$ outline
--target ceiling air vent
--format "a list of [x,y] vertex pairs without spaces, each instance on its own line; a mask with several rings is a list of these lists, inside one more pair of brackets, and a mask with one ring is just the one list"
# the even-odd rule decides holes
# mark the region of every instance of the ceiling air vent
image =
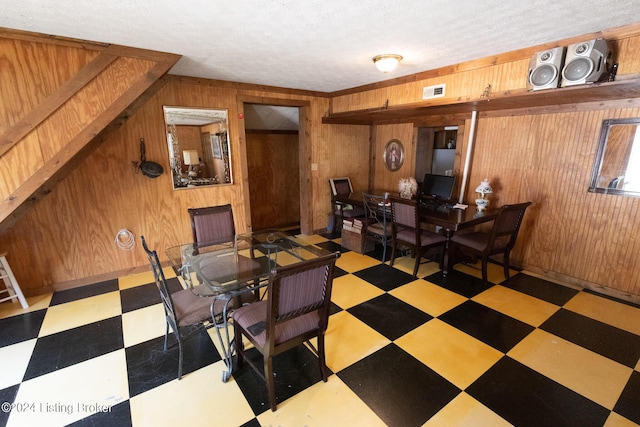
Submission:
[[445,96],[445,90],[446,84],[441,84],[432,86],[424,87],[423,90],[423,99],[429,99],[443,97]]

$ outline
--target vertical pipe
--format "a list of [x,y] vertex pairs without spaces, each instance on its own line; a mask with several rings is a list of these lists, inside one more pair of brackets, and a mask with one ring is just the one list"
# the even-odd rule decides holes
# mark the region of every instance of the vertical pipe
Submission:
[[469,167],[473,145],[477,115],[477,110],[472,111],[471,123],[467,147],[467,151],[465,161],[463,172],[462,184],[460,190],[459,203],[463,203],[464,195],[466,190],[466,186],[468,178]]

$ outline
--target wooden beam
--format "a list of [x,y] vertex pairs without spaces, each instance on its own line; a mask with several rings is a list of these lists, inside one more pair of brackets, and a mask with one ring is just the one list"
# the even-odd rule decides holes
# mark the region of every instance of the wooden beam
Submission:
[[95,120],[67,144],[7,198],[0,203],[0,237],[14,226],[29,210],[45,197],[85,159],[98,148],[111,132],[123,125],[132,114],[167,82],[159,78],[167,72],[175,62],[176,58],[167,58],[167,60],[158,63],[148,72],[139,79]]
[[79,91],[117,59],[117,56],[109,53],[107,49],[99,54],[99,55],[86,65],[75,75],[38,106],[29,112],[20,120],[6,131],[0,138],[0,157],[32,131]]
[[506,111],[527,108],[554,108],[560,105],[567,105],[592,102],[602,102],[640,98],[640,79],[635,78],[612,82],[608,82],[537,91],[509,91],[486,98],[459,101],[454,100],[435,102],[416,103],[380,108],[334,113],[322,119],[324,124],[356,124],[365,125],[413,122],[432,115],[439,116],[469,114],[473,111],[483,112]]

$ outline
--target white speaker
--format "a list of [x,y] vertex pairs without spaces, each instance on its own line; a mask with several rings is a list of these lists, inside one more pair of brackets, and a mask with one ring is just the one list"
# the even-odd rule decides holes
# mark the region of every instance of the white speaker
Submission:
[[530,62],[527,83],[528,90],[539,90],[553,88],[557,88],[560,81],[560,76],[565,54],[565,47],[557,47],[534,54]]
[[561,86],[563,87],[597,82],[603,77],[608,74],[608,65],[611,55],[607,41],[601,38],[591,40],[570,45],[567,49],[564,67],[562,71],[562,79]]

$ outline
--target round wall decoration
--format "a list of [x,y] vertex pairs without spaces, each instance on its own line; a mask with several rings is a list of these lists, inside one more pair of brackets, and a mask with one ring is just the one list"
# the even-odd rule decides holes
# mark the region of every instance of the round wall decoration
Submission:
[[390,139],[387,143],[384,149],[383,156],[383,160],[388,170],[393,171],[397,171],[402,165],[404,161],[404,149],[402,143],[397,139]]

